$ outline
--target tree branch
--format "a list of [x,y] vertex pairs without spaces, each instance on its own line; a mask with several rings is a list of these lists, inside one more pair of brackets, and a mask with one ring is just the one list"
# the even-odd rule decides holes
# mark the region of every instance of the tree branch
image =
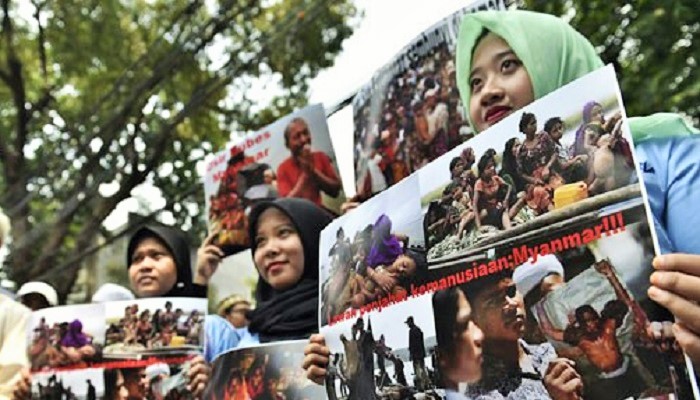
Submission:
[[38,50],[40,58],[40,63],[44,82],[44,86],[48,88],[49,84],[48,70],[47,65],[47,59],[45,47],[45,35],[44,28],[41,22],[40,16],[42,5],[39,5],[36,0],[32,0],[32,4],[34,5],[35,9],[34,17],[36,21],[38,28]]

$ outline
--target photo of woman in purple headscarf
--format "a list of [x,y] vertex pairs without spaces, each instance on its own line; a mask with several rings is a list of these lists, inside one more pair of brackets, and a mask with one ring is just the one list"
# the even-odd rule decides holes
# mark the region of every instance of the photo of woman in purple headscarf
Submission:
[[358,309],[370,303],[384,299],[406,299],[411,284],[427,269],[425,254],[422,248],[410,248],[408,235],[393,231],[391,218],[383,213],[377,219],[375,223],[358,232],[350,243],[354,257],[345,261],[336,260],[333,278],[338,278],[340,272],[342,278],[335,281],[345,283],[341,286],[331,284],[327,288],[340,295],[333,296],[326,289],[326,297],[329,301],[327,309],[322,318],[326,321],[332,320],[333,316],[340,314],[352,308]]
[[32,371],[42,371],[58,369],[67,369],[88,368],[101,361],[104,342],[105,329],[103,325],[104,318],[102,306],[90,304],[49,308],[34,312],[29,327],[28,334],[29,352]]

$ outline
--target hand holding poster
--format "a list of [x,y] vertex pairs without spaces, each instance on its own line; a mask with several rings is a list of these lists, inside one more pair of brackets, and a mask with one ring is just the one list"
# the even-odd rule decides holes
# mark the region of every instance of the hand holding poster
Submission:
[[[397,389],[440,396],[436,388],[444,388],[448,399],[490,399],[571,398],[619,400],[629,398],[691,398],[694,378],[670,329],[670,315],[647,296],[655,239],[631,147],[631,140],[614,72],[610,66],[596,71],[513,113],[490,129],[450,151],[405,180],[332,223],[321,236],[321,276],[329,277],[322,291],[340,291],[341,295],[322,295],[320,307],[328,316],[321,327],[332,353],[344,354],[350,400],[368,398],[361,388],[369,385],[384,396]],[[388,269],[402,254],[399,228],[379,229],[382,213],[392,221],[418,221],[428,250],[428,268],[419,281],[403,280],[405,293],[399,297],[390,291],[390,280],[367,267],[370,257],[344,258],[343,246],[362,247],[363,240],[345,241],[345,233],[367,238],[386,257],[381,268]],[[393,348],[389,334],[399,330],[399,319],[418,326],[423,333],[426,355],[398,358],[413,361],[413,372],[399,381],[398,362],[390,373],[384,361],[397,357],[382,356],[382,363],[371,360],[379,348]],[[367,287],[367,281],[383,290],[370,305],[336,304],[344,291]],[[418,189],[421,203],[402,188],[403,183]],[[429,350],[429,335],[434,335],[435,350]],[[361,227],[376,218],[377,222],[365,231]],[[372,379],[386,374],[393,381]],[[391,328],[377,328],[386,322]],[[376,336],[386,334],[384,342]]]
[[219,233],[214,241],[227,255],[249,247],[247,212],[255,202],[280,197],[294,197],[303,198],[336,212],[343,200],[342,188],[322,106],[318,105],[308,107],[285,117],[258,131],[245,136],[223,151],[215,155],[208,165],[204,180],[205,198],[210,230]]

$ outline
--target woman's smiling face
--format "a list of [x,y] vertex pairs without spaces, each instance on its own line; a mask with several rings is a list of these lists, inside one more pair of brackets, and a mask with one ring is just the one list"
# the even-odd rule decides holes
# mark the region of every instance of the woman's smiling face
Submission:
[[269,207],[259,215],[254,247],[254,262],[261,277],[266,282],[275,290],[282,291],[290,288],[299,282],[304,271],[304,254],[302,242],[294,224],[287,215],[275,207]]
[[477,45],[473,53],[472,66],[469,77],[469,86],[471,94],[469,107],[471,119],[477,131],[483,131],[515,111],[531,103],[534,99],[534,92],[529,75],[522,62],[505,41],[501,37],[489,32]]

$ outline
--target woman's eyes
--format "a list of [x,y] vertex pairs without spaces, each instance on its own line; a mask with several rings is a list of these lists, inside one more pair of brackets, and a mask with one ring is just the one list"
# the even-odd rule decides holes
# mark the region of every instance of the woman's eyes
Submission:
[[502,62],[501,67],[502,72],[510,72],[514,70],[522,64],[523,63],[519,60],[514,58],[509,58],[511,59],[507,59]]
[[470,86],[472,93],[476,92],[481,85],[482,81],[480,78],[477,78],[475,77],[470,80]]
[[[522,61],[516,58],[509,58],[502,61],[500,65],[500,73],[509,73],[513,72],[522,65]],[[470,87],[473,94],[479,91],[483,85],[483,79],[480,77],[472,77],[469,82]]]
[[288,228],[283,228],[278,231],[278,235],[281,237],[286,237],[290,235],[294,232],[292,229]]
[[[276,232],[277,233],[273,236],[281,238],[286,238],[293,234],[297,233],[294,229],[290,228],[281,228]],[[264,236],[260,236],[255,239],[255,243],[256,247],[259,247],[263,245],[267,242],[268,238],[268,237]]]

